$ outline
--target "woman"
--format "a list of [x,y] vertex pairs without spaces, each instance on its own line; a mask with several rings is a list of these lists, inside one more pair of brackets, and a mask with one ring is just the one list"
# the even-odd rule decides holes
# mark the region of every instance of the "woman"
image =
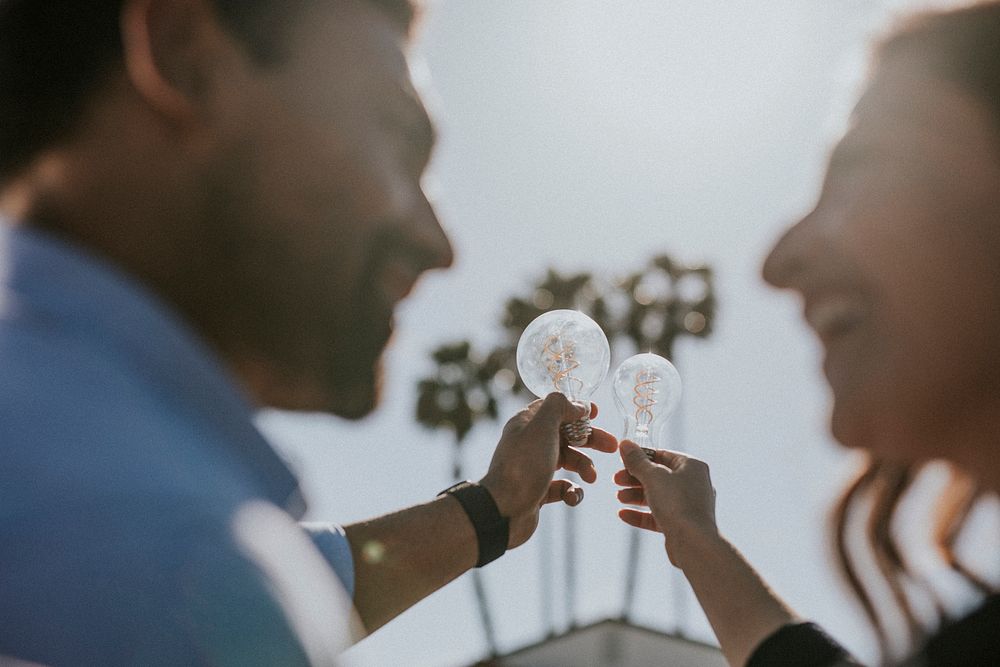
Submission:
[[[882,643],[885,662],[900,663],[892,647],[909,645],[905,665],[1000,665],[1000,595],[959,563],[952,548],[966,516],[977,500],[1000,491],[1000,3],[992,2],[946,13],[923,15],[903,26],[877,48],[874,75],[853,114],[851,126],[834,151],[816,208],[784,235],[765,262],[764,277],[770,284],[797,292],[803,298],[805,319],[825,347],[824,371],[833,392],[832,431],[839,443],[868,452],[868,466],[846,493],[835,513],[837,548],[849,583],[858,595]],[[615,475],[622,503],[650,507],[650,512],[623,508],[619,516],[630,525],[663,532],[669,559],[686,574],[732,665],[849,665],[853,660],[815,625],[800,623],[718,531],[714,517],[714,494],[704,462],[661,450],[652,463],[630,442],[621,445],[625,469]],[[982,592],[981,606],[960,620],[944,620],[928,629],[918,620],[907,595],[916,581],[889,532],[898,502],[923,465],[935,459],[946,459],[956,472],[940,504],[935,537],[947,562]],[[865,521],[865,538],[893,604],[873,604],[872,577],[860,573],[852,530],[860,514]],[[887,630],[887,616],[901,621],[909,633]]]

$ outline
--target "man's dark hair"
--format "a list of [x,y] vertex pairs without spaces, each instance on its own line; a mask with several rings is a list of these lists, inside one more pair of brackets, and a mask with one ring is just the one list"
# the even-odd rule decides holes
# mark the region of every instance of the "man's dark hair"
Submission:
[[[0,0],[0,183],[22,168],[43,149],[65,138],[72,132],[85,104],[106,76],[120,66],[122,54],[120,19],[124,0]],[[263,63],[279,59],[284,31],[302,7],[316,0],[211,0],[223,25],[245,44],[253,57]],[[405,26],[412,22],[414,10],[409,0],[369,0]]]

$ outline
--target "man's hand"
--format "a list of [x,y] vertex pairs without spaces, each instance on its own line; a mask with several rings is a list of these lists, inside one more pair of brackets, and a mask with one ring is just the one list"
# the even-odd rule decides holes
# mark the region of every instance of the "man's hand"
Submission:
[[[510,536],[508,548],[514,548],[526,542],[537,526],[539,508],[546,503],[562,501],[571,506],[579,504],[583,497],[583,489],[568,480],[553,480],[554,473],[560,469],[576,472],[585,482],[593,483],[598,477],[591,458],[578,449],[569,446],[560,439],[560,425],[588,417],[593,418],[597,415],[596,405],[585,406],[572,403],[562,394],[552,393],[543,400],[536,400],[507,422],[486,475],[480,482],[492,495],[502,515],[510,519]],[[586,446],[604,452],[617,451],[617,439],[606,431],[594,428]]]
[[[472,567],[478,559],[478,544],[474,529],[461,505],[447,494],[420,505],[345,527],[355,564],[355,604],[366,629],[371,632]],[[596,472],[590,457],[560,441],[560,425],[587,416],[588,408],[572,405],[562,394],[553,394],[528,406],[507,423],[486,475],[480,482],[492,495],[501,514],[509,519],[509,549],[518,546],[527,540],[536,529],[540,505],[561,500],[570,505],[579,504],[583,492],[567,480],[553,480],[554,472],[560,468],[576,472],[588,483],[596,480]],[[617,439],[605,432],[595,428],[586,446],[605,452],[617,451]],[[590,406],[590,416],[596,416],[596,408]]]

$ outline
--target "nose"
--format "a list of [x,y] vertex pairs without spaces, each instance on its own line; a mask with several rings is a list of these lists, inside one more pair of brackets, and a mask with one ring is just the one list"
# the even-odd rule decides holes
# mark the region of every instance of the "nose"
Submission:
[[798,278],[808,265],[810,252],[812,244],[811,223],[815,215],[814,210],[783,233],[766,258],[762,268],[762,276],[765,281],[775,287],[782,288],[794,288]]
[[433,205],[425,196],[420,196],[420,210],[417,215],[416,234],[416,244],[423,250],[425,265],[424,269],[445,269],[451,267],[454,261],[454,252],[451,242],[441,224]]

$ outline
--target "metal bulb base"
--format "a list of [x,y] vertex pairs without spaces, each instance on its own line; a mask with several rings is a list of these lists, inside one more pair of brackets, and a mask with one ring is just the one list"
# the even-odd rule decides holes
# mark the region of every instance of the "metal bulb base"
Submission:
[[591,422],[587,417],[573,422],[567,423],[562,425],[561,430],[562,437],[566,444],[576,447],[585,445],[587,442],[592,432]]

